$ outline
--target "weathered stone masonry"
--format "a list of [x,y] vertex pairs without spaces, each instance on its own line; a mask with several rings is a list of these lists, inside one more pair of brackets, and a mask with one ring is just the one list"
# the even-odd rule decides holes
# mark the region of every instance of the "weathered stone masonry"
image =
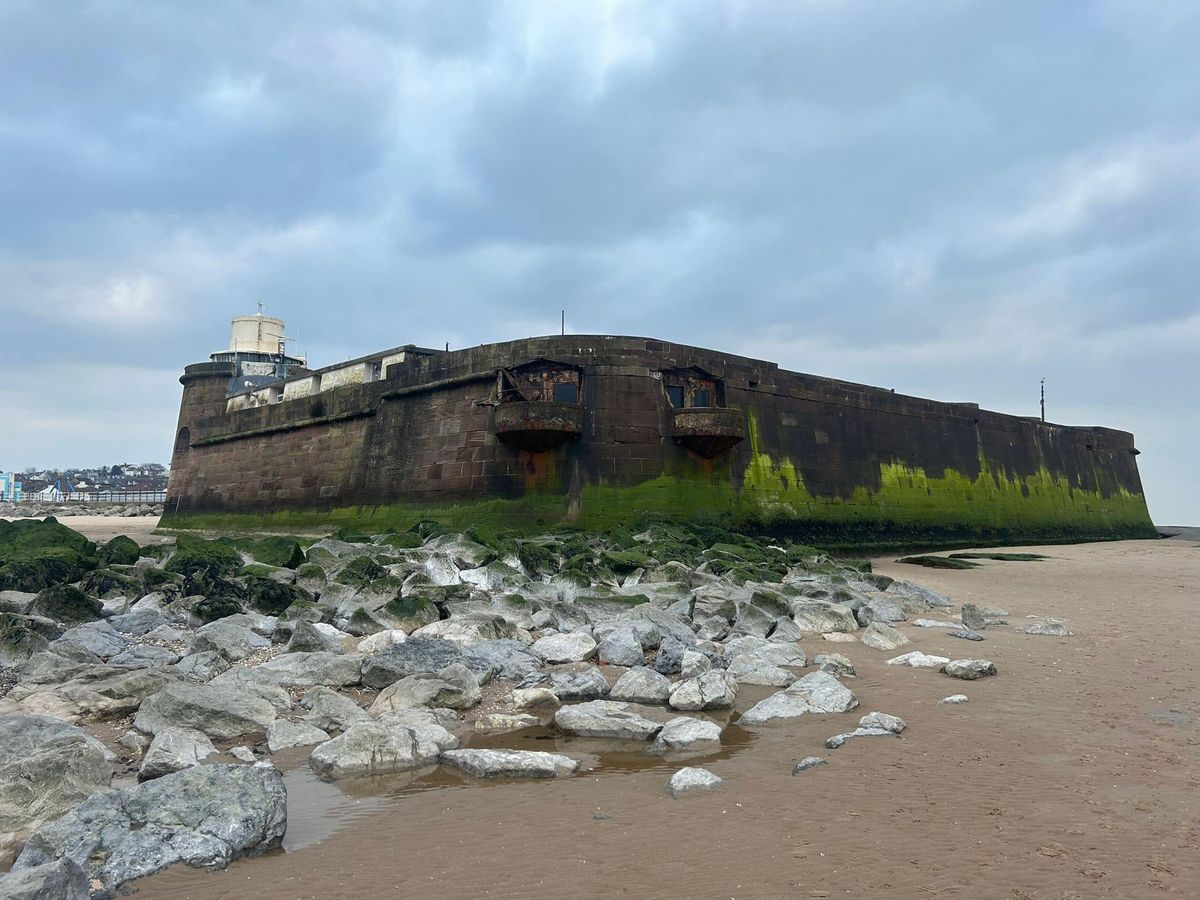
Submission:
[[404,348],[228,396],[230,364],[215,362],[187,367],[168,497],[168,521],[176,526],[350,523],[399,528],[424,516],[527,528],[573,523],[595,528],[656,518],[731,518],[758,526],[832,536],[1055,538],[1151,534],[1131,434],[1103,428],[1068,427],[782,370],[776,364],[643,338],[604,336],[553,336],[444,352]]

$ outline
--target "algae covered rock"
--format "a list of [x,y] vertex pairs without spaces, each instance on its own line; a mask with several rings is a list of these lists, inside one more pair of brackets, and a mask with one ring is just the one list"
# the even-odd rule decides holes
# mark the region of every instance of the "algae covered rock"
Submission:
[[39,616],[65,623],[80,623],[93,621],[101,617],[103,606],[100,601],[86,595],[80,589],[70,585],[58,585],[45,589],[38,593],[29,610],[30,614]]
[[44,520],[24,519],[11,522],[0,519],[0,590],[11,590],[37,592],[56,585],[77,581],[88,572],[99,565],[95,544],[77,532],[62,525],[51,517]]

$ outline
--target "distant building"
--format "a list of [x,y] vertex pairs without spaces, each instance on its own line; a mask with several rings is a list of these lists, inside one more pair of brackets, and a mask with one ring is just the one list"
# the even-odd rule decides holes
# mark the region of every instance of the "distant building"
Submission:
[[0,500],[11,502],[18,502],[22,500],[22,491],[23,487],[22,482],[18,481],[16,473],[8,473],[0,472]]

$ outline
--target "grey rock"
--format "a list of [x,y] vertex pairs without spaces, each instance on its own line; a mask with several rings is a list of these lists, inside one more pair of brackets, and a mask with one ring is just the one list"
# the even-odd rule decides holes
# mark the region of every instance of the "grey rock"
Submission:
[[730,626],[728,621],[718,616],[709,616],[698,621],[696,634],[699,639],[717,641],[721,640],[729,634]]
[[914,619],[912,623],[915,627],[930,628],[944,628],[957,629],[962,627],[961,623],[923,618]]
[[202,760],[217,752],[209,738],[197,730],[186,728],[168,727],[158,731],[142,759],[138,774],[138,781],[147,781],[200,764]]
[[976,605],[970,602],[962,604],[961,618],[962,624],[968,629],[975,631],[981,630],[987,627],[987,620]]
[[946,662],[941,671],[950,676],[965,680],[975,680],[982,677],[997,675],[997,668],[992,661],[984,659],[960,659]]
[[48,690],[37,690],[28,693],[21,691],[21,685],[15,686],[8,696],[9,700],[19,700],[21,709],[33,713],[45,713],[69,721],[95,721],[127,715],[137,709],[144,699],[180,677],[172,668],[127,669],[118,667],[96,666],[77,674],[69,681]]
[[698,710],[731,708],[736,700],[738,685],[736,678],[722,670],[713,670],[698,677],[682,681],[674,686],[668,701],[671,708],[682,710]]
[[820,757],[811,756],[806,757],[795,764],[792,771],[793,776],[798,775],[815,767],[827,765],[827,761]]
[[244,763],[254,763],[257,759],[255,753],[246,746],[235,746],[230,748],[226,751],[229,755]]
[[985,607],[981,609],[981,614],[990,620],[1004,619],[1010,615],[1009,611],[996,607]]
[[1044,622],[1032,624],[1023,629],[1024,634],[1062,637],[1073,636],[1073,633],[1062,624],[1057,622]]
[[326,731],[344,731],[354,724],[371,720],[369,713],[350,699],[326,687],[317,687],[308,692],[301,701],[301,705],[310,710],[305,723],[318,729]]
[[608,695],[612,700],[648,704],[666,704],[673,688],[668,678],[646,666],[637,666],[622,674],[612,688]]
[[474,731],[479,734],[493,734],[504,733],[538,726],[541,722],[537,717],[529,714],[515,714],[493,713],[476,719],[474,726]]
[[217,676],[228,670],[231,665],[227,659],[216,651],[203,651],[196,653],[191,653],[181,658],[173,667],[188,680],[201,683],[210,681]]
[[79,728],[52,717],[37,715],[0,715],[0,865],[34,828],[54,819],[92,795],[109,789],[111,775],[110,754],[100,742]]
[[897,734],[903,733],[907,726],[904,720],[899,717],[880,712],[872,712],[860,718],[859,727],[869,729],[882,729]]
[[824,672],[813,672],[803,677],[787,688],[786,692],[802,696],[814,710],[827,713],[838,713],[851,711],[858,706],[858,700],[852,691],[844,686],[831,674]]
[[562,702],[573,702],[600,699],[610,695],[610,685],[598,668],[592,666],[580,671],[560,670],[547,673],[538,673],[523,680],[519,687],[544,687],[550,689]]
[[859,624],[853,612],[846,607],[815,600],[795,600],[793,604],[793,620],[803,634],[836,632],[852,633],[858,629]]
[[791,684],[795,679],[791,673],[753,654],[747,654],[733,658],[727,670],[729,675],[734,676],[739,683],[780,687],[785,687]]
[[148,644],[146,645],[135,645],[130,647],[110,660],[110,664],[114,666],[127,666],[135,668],[144,668],[154,666],[165,666],[177,663],[180,659],[178,654],[166,648]]
[[697,677],[713,668],[710,658],[704,653],[697,650],[685,650],[680,661],[680,676],[685,679]]
[[482,642],[464,651],[462,662],[478,675],[479,669],[486,667],[491,669],[498,677],[516,680],[523,678],[541,668],[542,660],[527,647],[512,639],[496,639]]
[[578,768],[579,762],[564,755],[534,751],[482,749],[460,749],[445,751],[440,758],[442,762],[476,777],[548,778],[572,775]]
[[412,638],[375,655],[366,657],[362,665],[362,681],[364,686],[381,689],[411,674],[438,672],[454,662],[462,662],[463,651],[451,642],[436,638]]
[[886,593],[895,594],[904,599],[915,600],[928,607],[941,608],[950,608],[952,604],[951,600],[947,597],[921,585],[910,581],[903,580],[894,582],[886,588]]
[[866,626],[874,622],[890,623],[907,620],[907,616],[901,603],[889,596],[877,595],[867,600],[856,612],[857,621],[862,625]]
[[160,610],[149,608],[144,608],[115,616],[107,621],[116,631],[135,636],[150,635],[157,629],[170,626],[167,619]]
[[826,740],[825,745],[827,749],[836,749],[842,747],[848,740],[859,737],[874,736],[893,737],[897,736],[897,733],[883,728],[866,728],[860,727],[851,732],[836,735]]
[[439,752],[437,745],[420,743],[413,729],[399,725],[373,721],[354,724],[344,734],[316,746],[310,757],[310,767],[320,775],[334,779],[352,776],[388,774],[418,768],[436,762]]
[[162,730],[174,727],[192,728],[214,739],[227,740],[251,734],[263,734],[276,717],[275,707],[261,697],[235,690],[212,685],[181,682],[168,685],[146,699],[141,705],[133,725],[145,733],[157,735]]
[[371,714],[377,716],[393,710],[426,707],[435,707],[455,709],[467,709],[478,704],[481,697],[480,686],[473,673],[462,664],[454,663],[435,674],[423,673],[407,676],[382,691],[370,707]]
[[969,702],[968,696],[964,694],[955,694],[945,697],[938,701],[938,705],[955,705]]
[[752,603],[739,603],[737,614],[733,624],[732,633],[765,638],[775,624],[775,617]]
[[59,640],[51,643],[49,649],[53,652],[59,641],[72,643],[84,647],[90,652],[101,658],[107,658],[119,654],[129,646],[129,638],[115,629],[107,622],[92,622],[71,628],[64,632]]
[[239,661],[270,646],[270,640],[254,631],[246,625],[231,621],[232,616],[209,623],[197,629],[191,648],[191,652],[216,651],[231,662]]
[[804,633],[792,618],[780,616],[775,620],[775,624],[768,636],[768,640],[774,643],[782,643],[791,644],[804,637]]
[[111,896],[123,884],[181,862],[197,867],[222,868],[239,857],[260,854],[280,846],[286,826],[286,791],[281,773],[269,766],[214,765],[193,767],[126,789],[93,796],[55,822],[39,829],[30,839],[13,868],[21,871],[67,857],[82,869],[88,879],[99,882],[101,896]]
[[447,750],[458,749],[460,741],[453,731],[462,727],[462,722],[454,712],[445,709],[414,708],[397,710],[381,715],[377,722],[391,727],[398,726],[407,728],[413,732],[417,742],[418,753],[423,756],[436,756]]
[[689,717],[677,717],[665,723],[647,752],[661,754],[666,752],[714,748],[719,745],[722,731],[720,726],[708,720]]
[[315,628],[313,624],[303,619],[295,620],[292,632],[285,649],[286,653],[328,652],[340,649],[335,642],[330,640],[323,634]]
[[580,662],[593,658],[596,654],[597,644],[591,636],[582,632],[572,632],[574,633],[549,635],[538,640],[532,645],[531,650],[546,662],[552,664]]
[[969,629],[950,630],[947,633],[949,637],[974,641],[983,641],[984,637],[977,632]]
[[761,725],[775,720],[795,718],[811,713],[817,712],[802,695],[785,691],[780,691],[765,698],[744,712],[738,721],[738,725]]
[[845,655],[833,652],[815,655],[814,662],[819,670],[838,677],[856,677],[856,672],[851,662]]
[[539,687],[531,688],[516,688],[512,693],[512,704],[515,709],[525,709],[537,707],[556,707],[560,705],[559,699],[549,688]]
[[465,617],[442,620],[423,626],[412,633],[413,638],[435,638],[447,640],[464,649],[469,648],[484,642],[500,639],[511,639],[515,631],[513,625],[500,616],[480,613]]
[[[288,653],[278,656],[254,668],[255,675],[284,689],[291,689],[321,686],[340,688],[360,683],[364,657],[357,654],[343,654],[321,651]],[[213,683],[221,683],[226,674],[215,679]]]
[[277,753],[284,750],[321,743],[330,739],[330,735],[325,731],[306,722],[293,722],[283,719],[278,719],[269,726],[267,733],[267,745],[270,753]]
[[912,651],[902,655],[888,660],[886,665],[896,665],[927,669],[941,669],[950,659],[945,657],[927,655],[920,651]]
[[656,736],[663,725],[647,719],[631,709],[629,704],[613,701],[595,700],[588,702],[562,707],[555,714],[554,723],[563,733],[584,737],[615,738],[629,740],[649,740]]
[[713,790],[723,784],[723,780],[705,768],[693,767],[685,767],[674,774],[668,782],[666,790],[670,796],[677,799],[688,792]]
[[597,648],[597,653],[601,662],[613,665],[630,667],[643,665],[644,659],[644,650],[641,642],[630,628],[613,632],[601,640]]
[[873,649],[884,651],[890,651],[911,643],[909,639],[897,629],[882,621],[873,621],[866,629],[861,638],[862,644]]
[[58,859],[44,864],[16,871],[0,877],[0,899],[5,900],[88,900],[91,896],[86,876],[82,869],[69,859]]
[[655,670],[664,675],[677,674],[681,671],[682,666],[683,654],[690,649],[688,645],[680,641],[673,636],[664,636],[654,663]]

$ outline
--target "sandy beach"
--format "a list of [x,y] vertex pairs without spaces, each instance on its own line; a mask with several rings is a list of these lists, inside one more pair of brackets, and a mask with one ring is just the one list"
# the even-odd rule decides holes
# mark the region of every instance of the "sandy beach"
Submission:
[[[284,851],[210,873],[178,867],[139,883],[140,896],[151,898],[509,897],[532,898],[684,897],[723,898],[806,897],[1112,898],[1194,896],[1200,880],[1200,615],[1200,543],[1174,540],[1027,548],[1054,558],[1039,562],[987,562],[971,571],[929,570],[877,559],[876,571],[919,581],[964,602],[1007,609],[1009,625],[989,626],[982,644],[954,639],[941,630],[902,626],[916,649],[953,658],[986,657],[997,663],[998,677],[965,683],[936,672],[885,666],[893,654],[806,638],[807,654],[837,649],[851,657],[860,677],[847,681],[862,702],[856,714],[809,716],[752,731],[730,726],[721,751],[685,761],[659,759],[601,742],[571,741],[568,753],[589,753],[586,772],[558,781],[483,783],[441,771],[423,776],[324,785],[309,774],[302,754],[288,771],[290,825]],[[822,743],[873,709],[902,716],[910,726],[900,738],[859,740],[829,751]],[[672,801],[664,793],[665,781],[682,764],[706,766],[727,781],[719,792]],[[1027,614],[1058,617],[1076,633],[1067,639],[1017,633]],[[560,739],[542,734],[520,740],[504,735],[475,743],[552,750]],[[792,777],[792,765],[809,754],[825,756],[830,764]],[[744,686],[736,707],[742,711],[772,690]],[[939,706],[938,699],[961,691],[971,698],[966,705]]]

